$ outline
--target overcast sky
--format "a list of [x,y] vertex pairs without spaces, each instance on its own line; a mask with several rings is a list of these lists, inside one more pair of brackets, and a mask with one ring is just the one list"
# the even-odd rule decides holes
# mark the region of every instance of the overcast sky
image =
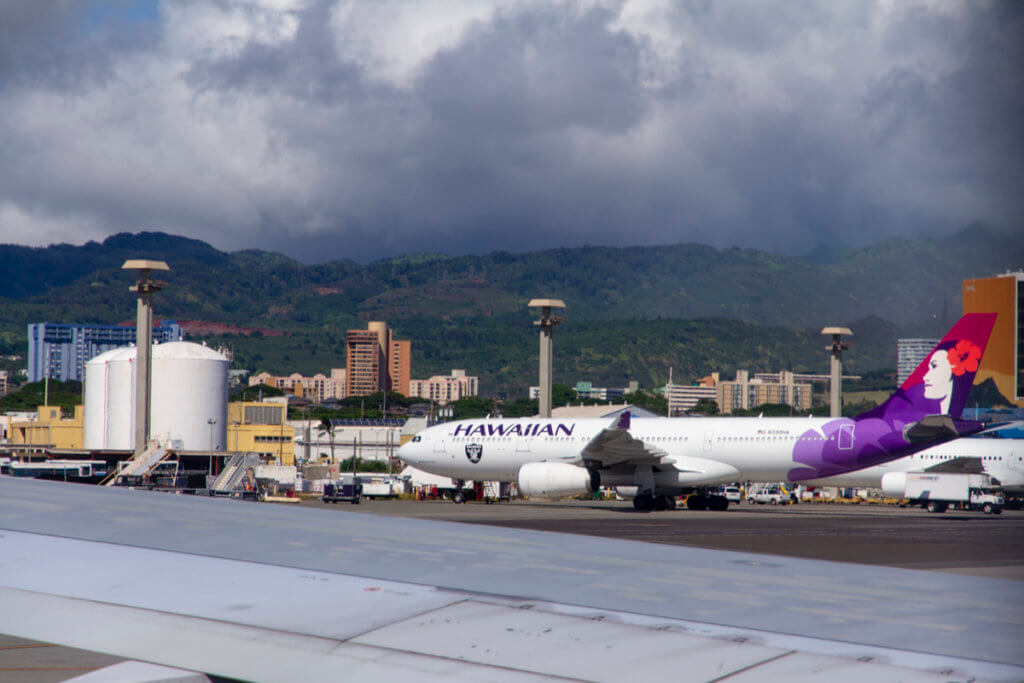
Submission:
[[315,263],[340,257],[364,261],[412,252],[481,253],[591,244],[621,245],[694,242],[798,253],[829,243],[860,245],[888,237],[941,236],[980,219],[1008,229],[1024,229],[1024,2],[853,1],[567,0],[166,0],[158,1],[0,0],[0,241],[31,245],[98,240],[116,232],[158,230],[202,239],[225,251],[258,247]]

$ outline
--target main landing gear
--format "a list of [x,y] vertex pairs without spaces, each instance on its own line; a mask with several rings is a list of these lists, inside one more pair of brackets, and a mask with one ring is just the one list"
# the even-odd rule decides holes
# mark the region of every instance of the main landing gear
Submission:
[[639,512],[662,511],[671,510],[675,509],[676,505],[674,498],[663,495],[654,495],[648,492],[636,496],[633,500],[634,509]]
[[[634,509],[639,512],[646,512],[672,510],[676,508],[676,503],[673,497],[662,495],[654,495],[650,493],[643,493],[633,498]],[[726,511],[730,503],[724,496],[716,495],[708,495],[701,493],[695,493],[688,496],[685,501],[686,509],[697,510]]]

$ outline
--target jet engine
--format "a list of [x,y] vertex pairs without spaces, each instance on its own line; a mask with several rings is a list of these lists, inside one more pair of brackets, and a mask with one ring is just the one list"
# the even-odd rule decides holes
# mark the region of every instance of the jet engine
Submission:
[[518,487],[521,495],[554,498],[595,492],[600,486],[600,474],[596,471],[564,463],[535,462],[526,464],[520,468],[518,476]]
[[906,490],[907,476],[905,472],[891,472],[883,474],[881,481],[881,488],[884,495],[893,498],[901,498],[905,497]]

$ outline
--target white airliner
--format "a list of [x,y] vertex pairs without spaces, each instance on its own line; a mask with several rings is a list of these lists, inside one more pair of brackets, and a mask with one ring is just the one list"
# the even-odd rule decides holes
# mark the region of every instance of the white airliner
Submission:
[[924,471],[950,473],[987,474],[995,479],[1003,492],[1014,494],[1024,494],[1024,440],[1015,438],[989,438],[987,435],[953,440],[900,459],[863,469],[819,480],[810,480],[803,483],[814,486],[881,487],[883,478],[890,474]]
[[669,509],[673,496],[697,490],[687,501],[692,508],[727,509],[728,503],[723,496],[701,494],[708,485],[744,480],[767,481],[802,481],[829,477],[893,460],[956,437],[981,431],[980,423],[958,420],[996,318],[995,314],[969,314],[962,317],[921,365],[883,405],[854,418],[652,418],[631,420],[627,412],[618,419],[484,419],[456,421],[427,428],[399,449],[398,457],[418,469],[459,480],[516,481],[524,496],[559,497],[590,492],[601,486],[637,487],[634,507],[641,511]]

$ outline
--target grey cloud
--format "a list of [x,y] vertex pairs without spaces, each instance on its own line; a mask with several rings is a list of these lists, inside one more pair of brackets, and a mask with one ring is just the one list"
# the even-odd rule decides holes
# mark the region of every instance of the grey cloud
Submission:
[[[76,190],[50,182],[62,151],[0,122],[0,141],[12,162],[0,174],[0,200],[57,214],[93,216],[113,232],[157,227],[209,240],[222,249],[258,246],[313,261],[342,257],[364,260],[414,251],[481,252],[496,249],[517,251],[580,244],[652,244],[688,241],[802,252],[824,242],[861,243],[887,237],[956,230],[974,218],[1020,227],[1024,135],[1021,78],[1022,12],[1014,3],[966,6],[953,16],[913,7],[894,17],[882,36],[873,35],[869,3],[681,4],[664,20],[679,50],[666,55],[653,38],[616,27],[617,6],[581,12],[567,4],[521,5],[469,26],[460,40],[428,59],[407,87],[372,78],[358,64],[340,59],[330,17],[332,2],[321,0],[299,12],[296,37],[274,44],[251,42],[229,56],[194,55],[179,82],[201,106],[181,108],[209,116],[218,101],[244,116],[252,111],[267,149],[241,157],[259,166],[241,174],[191,139],[179,139],[195,156],[155,172],[153,186],[139,192],[127,170],[104,185],[85,168],[63,168],[59,177],[87,179]],[[139,52],[160,59],[160,42],[107,28],[80,36],[65,4],[61,14],[15,16],[27,37],[54,26],[68,38],[67,56],[99,44],[90,74]],[[0,62],[18,77],[0,92],[0,104],[30,95],[39,87],[74,89],[84,99],[102,95],[94,84],[61,85],[60,79],[45,81],[42,58],[0,48]],[[190,126],[146,128],[148,122],[131,120],[131,126],[173,142]],[[115,135],[107,152],[114,159],[125,153]]]

